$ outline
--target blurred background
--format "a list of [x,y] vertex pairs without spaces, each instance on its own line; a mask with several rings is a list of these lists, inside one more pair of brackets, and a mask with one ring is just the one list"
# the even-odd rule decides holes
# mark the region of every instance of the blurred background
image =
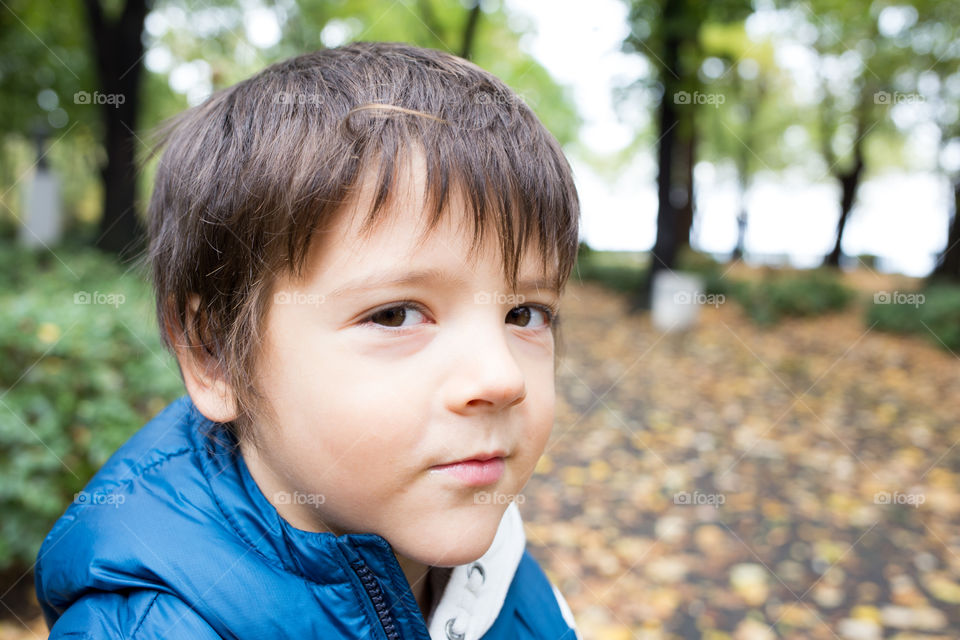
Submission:
[[943,0],[677,1],[394,0],[208,0],[0,0],[0,639],[46,637],[32,587],[32,564],[45,533],[95,471],[137,428],[184,391],[174,362],[160,346],[142,254],[153,164],[137,173],[152,126],[286,56],[357,40],[405,41],[466,56],[511,84],[563,144],[574,168],[584,210],[580,254],[565,300],[556,429],[521,504],[531,549],[567,598],[585,638],[844,638],[960,638],[960,215],[960,2]]

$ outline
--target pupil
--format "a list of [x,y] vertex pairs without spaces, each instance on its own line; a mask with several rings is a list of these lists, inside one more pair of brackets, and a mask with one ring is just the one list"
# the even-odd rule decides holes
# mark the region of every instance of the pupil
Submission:
[[510,314],[513,319],[519,321],[520,326],[526,326],[530,321],[530,317],[531,313],[529,308],[525,307],[519,307],[511,310]]
[[377,313],[374,318],[379,324],[394,327],[402,325],[405,318],[405,309],[399,307],[397,308],[384,310]]

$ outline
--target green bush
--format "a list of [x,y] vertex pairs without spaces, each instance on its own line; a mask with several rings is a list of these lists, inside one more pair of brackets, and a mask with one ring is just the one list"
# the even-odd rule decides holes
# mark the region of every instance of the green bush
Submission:
[[709,295],[728,295],[732,282],[729,276],[725,276],[728,266],[715,260],[712,256],[688,248],[680,252],[677,262],[677,270],[698,275],[703,279],[704,294]]
[[[839,274],[832,270],[824,269],[805,271],[768,271],[760,281],[735,280],[725,273],[728,267],[706,254],[687,249],[678,254],[676,271],[697,274],[703,281],[705,294],[727,296],[737,300],[753,320],[760,324],[774,324],[786,316],[814,316],[846,308],[855,297],[855,291],[842,284]],[[647,268],[626,253],[596,251],[581,243],[573,277],[597,282],[614,291],[633,294],[641,289],[647,277]]]
[[580,280],[596,282],[612,290],[623,293],[633,293],[639,290],[645,282],[647,270],[644,266],[633,260],[628,259],[625,254],[618,252],[597,251],[592,249],[585,243],[581,241],[578,251],[578,257],[571,276],[572,281]]
[[174,359],[163,350],[156,327],[151,291],[142,273],[130,272],[97,251],[59,248],[52,252],[27,250],[5,242],[0,244],[0,385],[0,570],[30,566],[48,529],[90,477],[126,439],[170,401],[184,392]]
[[946,283],[932,284],[919,292],[878,292],[867,309],[867,324],[881,330],[898,333],[914,334],[922,336],[941,347],[956,351],[960,348],[960,286]]
[[[586,243],[581,242],[578,252],[578,260],[572,277],[599,283],[612,290],[623,293],[634,293],[642,289],[646,283],[648,268],[626,252],[609,252],[592,250]],[[724,278],[725,266],[706,254],[687,249],[679,253],[675,270],[699,275],[703,280],[705,294],[727,294],[731,282]]]
[[757,282],[737,281],[729,287],[732,297],[740,303],[750,318],[760,324],[767,325],[774,324],[784,317],[801,317],[818,315],[846,308],[855,296],[854,291],[842,284],[839,275],[829,270],[818,269],[809,271],[793,272],[770,272]]

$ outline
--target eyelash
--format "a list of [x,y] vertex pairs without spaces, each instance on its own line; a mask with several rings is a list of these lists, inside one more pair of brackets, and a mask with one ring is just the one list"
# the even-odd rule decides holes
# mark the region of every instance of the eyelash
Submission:
[[[411,300],[400,300],[392,304],[375,310],[365,316],[360,324],[366,325],[370,325],[380,330],[393,334],[404,333],[412,328],[396,328],[386,327],[373,322],[372,319],[377,314],[399,308],[412,308],[426,315],[426,309],[418,302]],[[558,310],[555,306],[532,303],[530,304],[518,305],[513,308],[518,308],[527,307],[538,310],[544,314],[546,323],[541,329],[547,329],[553,326],[557,322]]]

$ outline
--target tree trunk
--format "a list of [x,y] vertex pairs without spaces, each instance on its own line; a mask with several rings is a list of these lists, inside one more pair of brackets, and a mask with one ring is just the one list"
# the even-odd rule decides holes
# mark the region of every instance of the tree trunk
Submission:
[[736,218],[737,226],[737,238],[735,247],[730,260],[735,261],[742,259],[745,254],[745,240],[748,221],[747,192],[749,187],[750,165],[749,152],[751,154],[750,145],[754,140],[749,128],[753,118],[753,110],[751,106],[750,111],[751,117],[747,120],[745,139],[734,159],[737,171],[737,178],[739,201],[739,211]]
[[[737,178],[739,201],[739,211],[737,215],[737,238],[735,247],[730,260],[735,261],[742,259],[745,254],[745,239],[749,216],[746,198],[752,180],[751,161],[752,150],[757,135],[752,125],[755,120],[758,108],[764,99],[767,91],[766,84],[761,77],[757,84],[756,95],[745,99],[747,114],[741,132],[741,142],[738,153],[734,157],[737,174]],[[738,78],[737,94],[745,97],[744,82]]]
[[671,200],[671,191],[674,185],[674,166],[679,118],[675,96],[680,87],[679,53],[681,41],[676,24],[676,15],[679,11],[676,2],[667,2],[660,23],[665,26],[664,47],[662,53],[663,67],[660,72],[661,80],[664,90],[658,113],[658,175],[657,179],[658,197],[657,236],[651,252],[646,281],[630,303],[631,310],[650,309],[653,283],[657,273],[664,269],[671,269],[675,263],[677,252],[677,212]]
[[825,266],[839,267],[842,250],[841,245],[844,232],[855,198],[864,166],[861,154],[857,152],[857,157],[853,166],[849,171],[838,174],[837,177],[840,182],[842,190],[840,216],[838,221],[835,244],[833,249],[824,262]]
[[467,59],[471,59],[474,39],[480,16],[480,0],[475,0],[468,14],[464,29],[460,57]]
[[107,252],[123,255],[141,251],[145,243],[145,231],[136,211],[136,165],[135,148],[140,85],[142,76],[144,48],[142,40],[143,25],[148,9],[147,0],[127,0],[118,19],[109,22],[105,16],[98,0],[84,0],[94,50],[101,94],[98,98],[104,130],[104,144],[107,160],[101,171],[104,192],[103,209],[96,246]]
[[739,203],[739,211],[736,218],[737,226],[737,238],[735,247],[732,253],[731,260],[736,261],[742,259],[745,253],[745,238],[748,219],[748,212],[746,204],[746,195],[748,187],[746,176],[746,171],[742,166],[738,171]]
[[682,194],[682,202],[675,203],[677,218],[676,226],[677,230],[676,244],[678,252],[685,248],[690,246],[690,237],[693,224],[695,203],[694,196],[694,181],[693,174],[695,162],[695,151],[696,139],[694,127],[694,110],[691,105],[687,105],[681,115],[686,126],[681,128],[680,134],[676,140],[677,148],[675,156],[680,165],[675,175],[675,181],[681,183],[674,186],[674,193]]
[[949,228],[946,247],[939,257],[937,264],[932,274],[934,278],[950,280],[960,284],[960,176],[953,182],[954,207],[952,221]]
[[[824,259],[824,266],[839,267],[842,250],[842,239],[848,219],[856,198],[858,188],[865,168],[864,151],[865,137],[872,127],[868,125],[868,121],[873,92],[869,86],[864,85],[860,91],[858,104],[855,111],[856,123],[856,131],[852,149],[853,161],[849,169],[845,171],[837,171],[833,174],[840,183],[841,189],[840,215],[838,221],[835,242],[833,249]],[[830,148],[830,138],[824,137],[824,156],[829,166],[837,166],[837,162]]]

